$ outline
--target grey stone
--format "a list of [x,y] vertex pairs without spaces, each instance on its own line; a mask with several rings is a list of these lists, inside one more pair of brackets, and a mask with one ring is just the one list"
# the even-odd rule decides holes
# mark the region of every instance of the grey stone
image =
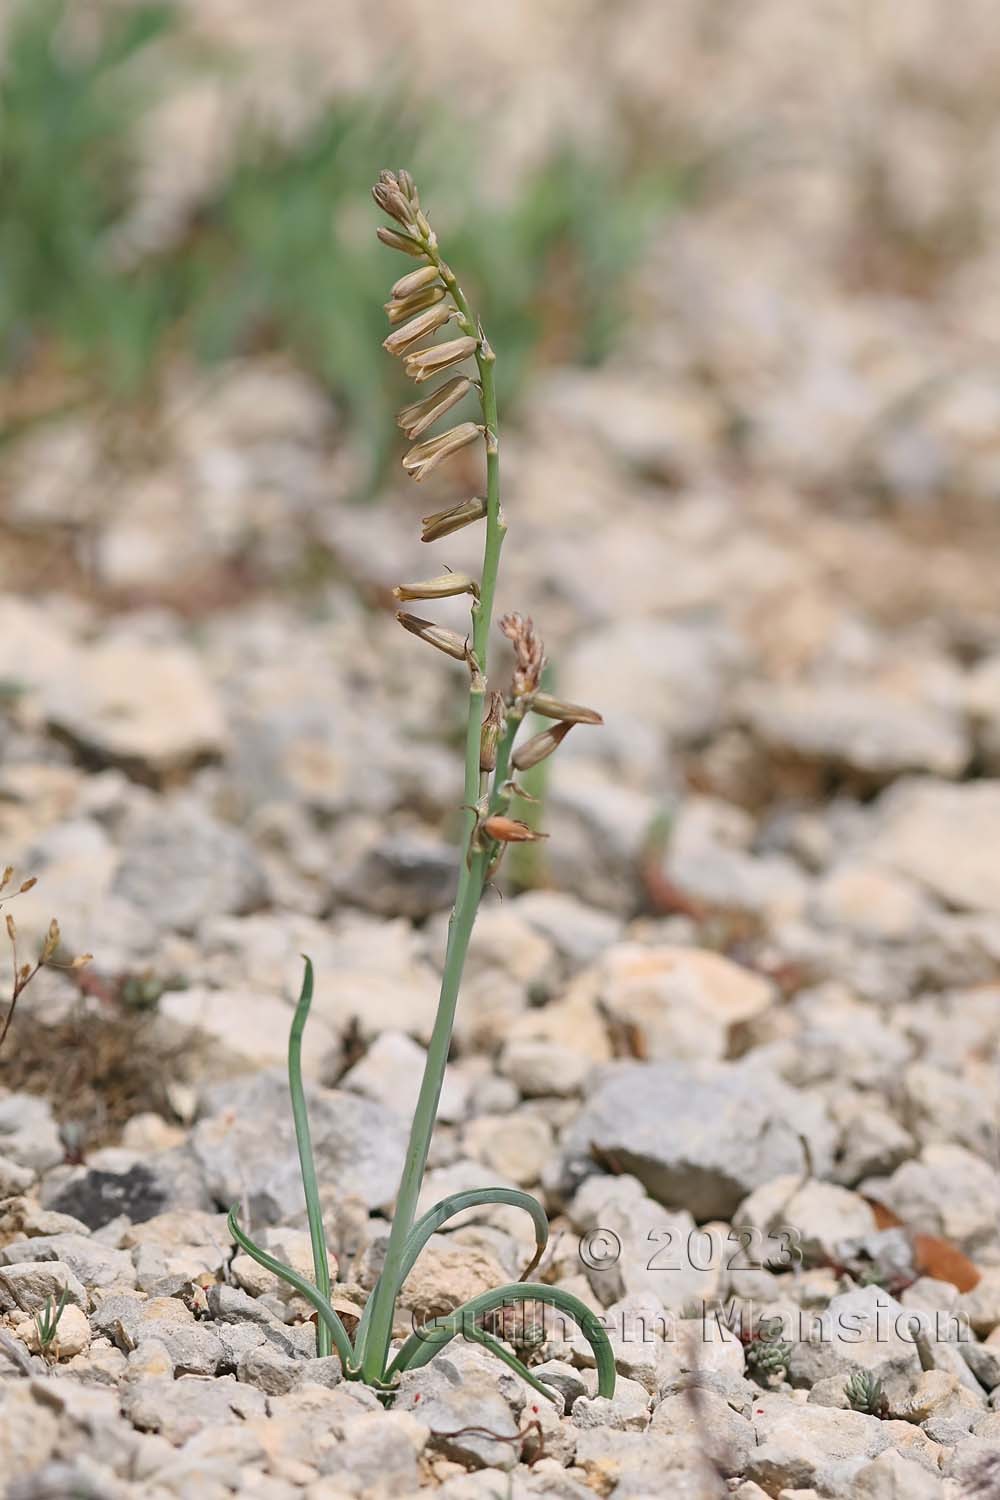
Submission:
[[36,1173],[32,1168],[20,1165],[8,1157],[0,1156],[0,1201],[23,1194],[30,1190],[36,1178]]
[[404,1373],[394,1409],[414,1414],[431,1428],[430,1444],[439,1452],[470,1469],[491,1467],[506,1470],[515,1466],[519,1457],[518,1428],[509,1405],[497,1389],[496,1380],[462,1371],[447,1353],[438,1356],[430,1365],[413,1372]]
[[10,1093],[0,1098],[0,1143],[4,1156],[18,1167],[29,1169],[34,1173],[42,1172],[62,1161],[65,1153],[49,1102],[33,1095]]
[[[784,1176],[762,1186],[749,1196],[735,1213],[733,1221],[737,1231],[745,1225],[773,1237],[774,1249],[780,1254],[782,1247],[781,1232],[793,1225],[794,1249],[806,1265],[839,1262],[843,1242],[874,1233],[876,1221],[872,1209],[860,1196],[834,1184],[810,1180],[803,1184],[800,1177]],[[767,1259],[767,1246],[762,1246],[760,1255]]]
[[42,708],[51,725],[78,747],[84,757],[118,765],[141,780],[159,780],[219,755],[227,742],[222,712],[196,656],[180,645],[156,645],[127,637],[110,637],[79,653],[73,670],[60,675],[45,687]]
[[[688,1212],[670,1212],[648,1197],[638,1179],[626,1175],[611,1177],[591,1177],[584,1181],[568,1209],[571,1224],[581,1234],[580,1257],[595,1295],[607,1306],[627,1296],[651,1297],[670,1310],[702,1306],[713,1300],[719,1289],[721,1269],[726,1253],[722,1240],[696,1231],[694,1220]],[[696,1266],[692,1250],[695,1244],[703,1257]]]
[[40,1195],[44,1207],[73,1216],[89,1229],[97,1232],[123,1215],[133,1223],[140,1223],[172,1210],[185,1208],[204,1213],[215,1206],[209,1197],[198,1161],[186,1145],[145,1158],[139,1153],[116,1148],[90,1154],[89,1164],[48,1175]]
[[706,1452],[727,1478],[737,1477],[744,1472],[750,1450],[754,1443],[754,1431],[746,1416],[740,1414],[721,1396],[708,1389],[693,1388],[667,1397],[653,1410],[652,1431],[665,1434],[696,1452]]
[[[748,1454],[745,1475],[759,1483],[769,1495],[776,1495],[783,1489],[815,1489],[838,1492],[838,1484],[853,1483],[865,1461],[875,1457],[892,1444],[892,1425],[854,1411],[796,1403],[785,1397],[762,1394],[754,1405],[752,1421],[756,1442]],[[909,1429],[918,1437],[923,1437],[916,1429]]]
[[941,1479],[919,1463],[906,1459],[893,1449],[888,1449],[857,1471],[853,1481],[853,1495],[859,1500],[943,1500],[944,1488]]
[[963,910],[1000,914],[1000,873],[991,852],[1000,841],[1000,780],[979,780],[956,785],[915,777],[896,784],[878,800],[875,810],[870,842],[873,857],[923,884],[945,904]]
[[549,1096],[568,1097],[581,1093],[593,1066],[593,1059],[558,1042],[532,1038],[518,1038],[506,1043],[498,1065],[503,1074],[510,1078],[524,1098],[532,1098]]
[[893,1410],[901,1407],[922,1367],[914,1339],[908,1332],[909,1315],[906,1309],[879,1286],[870,1286],[834,1296],[823,1313],[813,1317],[811,1337],[793,1337],[789,1365],[789,1378],[793,1384],[809,1386],[828,1377],[846,1380],[854,1371],[863,1371],[882,1382]]
[[821,1101],[737,1064],[645,1064],[628,1062],[608,1065],[596,1073],[593,1092],[565,1138],[561,1185],[569,1190],[593,1170],[594,1152],[640,1180],[650,1195],[665,1205],[686,1208],[698,1220],[729,1217],[749,1191],[785,1173],[803,1172],[805,1160],[800,1136],[808,1140],[817,1176],[829,1170],[832,1152],[832,1130]]
[[651,1430],[642,1433],[622,1432],[600,1427],[580,1432],[577,1447],[576,1464],[597,1482],[610,1478],[615,1482],[614,1500],[668,1494],[672,1500],[717,1500],[720,1492],[719,1476],[706,1457],[695,1453],[686,1445],[677,1443],[673,1436]]
[[515,913],[550,940],[561,955],[576,967],[596,960],[601,952],[619,939],[622,929],[621,919],[598,908],[587,905],[570,894],[554,890],[536,890],[520,895],[514,906]]
[[89,1299],[85,1288],[67,1265],[56,1259],[20,1262],[0,1268],[0,1307],[7,1312],[16,1309],[31,1314],[41,1311],[49,1300],[55,1305],[65,1291],[68,1301],[86,1310]]
[[133,903],[160,927],[192,933],[200,923],[213,917],[251,912],[264,904],[269,893],[265,870],[251,841],[240,829],[217,821],[198,803],[185,797],[148,811],[125,830],[113,890]]
[[356,1495],[376,1493],[405,1494],[415,1491],[419,1483],[417,1460],[427,1441],[427,1427],[407,1413],[394,1408],[392,1412],[363,1412],[342,1422],[340,1443],[326,1451],[321,1463],[322,1472],[335,1478],[345,1492]]
[[572,1418],[574,1426],[582,1430],[598,1427],[605,1427],[623,1431],[644,1431],[650,1424],[650,1394],[641,1384],[619,1376],[613,1397],[581,1397],[574,1403]]
[[[304,1201],[286,1078],[275,1071],[211,1088],[204,1102],[203,1115],[192,1132],[191,1144],[215,1201],[223,1206],[245,1202],[250,1213],[249,1231],[263,1223],[285,1223],[304,1216]],[[320,1181],[337,1182],[339,1197],[356,1196],[372,1209],[392,1201],[401,1171],[406,1139],[406,1124],[372,1102],[347,1092],[312,1088],[307,1091],[314,1156]]]
[[[426,1050],[404,1032],[390,1030],[378,1034],[364,1056],[340,1079],[340,1087],[370,1099],[409,1122],[415,1109],[426,1058]],[[437,1117],[444,1123],[462,1120],[467,1110],[469,1083],[455,1068],[449,1068],[445,1073]]]
[[237,1383],[234,1377],[225,1376],[210,1380],[184,1374],[179,1379],[147,1378],[126,1381],[122,1388],[122,1409],[134,1426],[141,1430],[159,1433],[178,1446],[206,1428],[264,1416],[266,1411],[266,1397],[254,1387]]
[[66,1233],[49,1236],[40,1236],[6,1245],[0,1251],[0,1263],[7,1265],[29,1260],[40,1261],[51,1260],[64,1262],[88,1290],[116,1285],[130,1287],[135,1285],[136,1278],[131,1256],[127,1252],[113,1249],[102,1244],[90,1236]]
[[928,1144],[918,1159],[905,1162],[888,1178],[869,1179],[861,1185],[861,1192],[891,1208],[910,1229],[950,1239],[970,1255],[995,1242],[997,1218],[1000,1207],[1000,1179],[994,1166],[960,1146],[949,1144]]
[[760,683],[749,686],[740,696],[740,708],[759,741],[772,753],[827,767],[845,768],[882,782],[909,771],[929,771],[944,777],[955,777],[968,761],[971,746],[964,726],[956,711],[920,700],[903,698],[876,686],[867,687],[853,678],[797,683]]
[[416,830],[381,834],[361,859],[357,868],[347,871],[339,888],[350,900],[384,916],[423,919],[435,912],[447,910],[454,900],[458,874],[454,847],[440,839]]

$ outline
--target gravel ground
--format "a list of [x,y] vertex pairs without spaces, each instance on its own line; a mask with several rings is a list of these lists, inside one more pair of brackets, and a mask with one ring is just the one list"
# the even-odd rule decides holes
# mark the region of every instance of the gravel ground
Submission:
[[[462,672],[397,630],[388,589],[428,570],[415,518],[475,480],[472,469],[415,496],[401,479],[370,506],[348,504],[356,441],[312,385],[277,360],[246,360],[209,379],[177,365],[145,459],[109,474],[97,423],[69,416],[6,455],[1,498],[12,558],[0,567],[0,859],[40,882],[15,908],[26,951],[58,912],[67,949],[96,955],[83,980],[46,970],[23,998],[0,1070],[0,1469],[10,1498],[330,1500],[440,1490],[442,1500],[608,1496],[957,1500],[1000,1493],[1000,1261],[996,1054],[1000,1027],[1000,437],[1000,388],[987,339],[996,303],[998,46],[985,3],[802,7],[786,0],[740,6],[596,6],[577,59],[575,6],[504,6],[481,58],[468,7],[440,3],[404,13],[428,90],[471,53],[464,88],[510,86],[512,131],[496,149],[500,181],[587,98],[581,129],[602,132],[622,95],[699,151],[750,154],[652,248],[633,292],[639,317],[610,365],[547,373],[503,449],[508,540],[498,606],[532,614],[546,638],[562,695],[600,706],[607,726],[572,734],[550,765],[543,852],[527,890],[486,899],[474,940],[424,1198],[494,1182],[529,1188],[545,1201],[555,1234],[540,1273],[604,1315],[620,1373],[614,1400],[598,1398],[590,1349],[563,1329],[542,1328],[528,1356],[562,1398],[554,1407],[472,1345],[458,1345],[405,1380],[391,1411],[314,1353],[307,1306],[229,1243],[223,1210],[238,1199],[255,1233],[293,1265],[311,1266],[282,1064],[303,951],[318,971],[305,1063],[339,1297],[359,1307],[377,1275],[435,994],[456,864]],[[432,1240],[406,1286],[400,1320],[439,1312],[516,1274],[531,1253],[518,1215],[488,1206]],[[336,57],[313,56],[329,85],[370,80],[379,52],[367,8],[339,5]],[[237,27],[277,90],[269,7],[200,4],[204,27]],[[38,1354],[34,1313],[66,1290],[57,1346]],[[437,546],[441,563],[477,565],[470,531]],[[288,35],[317,28],[316,7],[284,6]],[[169,161],[163,138],[150,146],[151,193]],[[320,544],[327,575],[295,589]]]

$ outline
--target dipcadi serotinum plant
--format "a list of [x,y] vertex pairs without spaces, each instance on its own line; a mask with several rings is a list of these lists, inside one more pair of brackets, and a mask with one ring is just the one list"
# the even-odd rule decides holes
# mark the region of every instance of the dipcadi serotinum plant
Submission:
[[[491,1187],[453,1194],[418,1218],[416,1212],[447,1061],[464,963],[481,897],[508,844],[541,837],[510,813],[519,773],[551,755],[574,724],[600,724],[600,714],[542,692],[543,648],[530,619],[511,613],[499,623],[514,652],[513,678],[507,693],[492,688],[487,672],[495,590],[505,528],[500,505],[499,443],[493,348],[439,246],[409,173],[382,171],[372,194],[392,223],[376,229],[379,241],[420,263],[396,282],[385,308],[392,328],[384,344],[418,385],[449,371],[443,384],[399,413],[399,424],[414,445],[403,459],[403,467],[419,482],[467,444],[484,442],[487,493],[424,517],[421,539],[430,544],[474,523],[486,523],[480,578],[451,572],[393,590],[401,603],[467,595],[472,607],[466,635],[404,611],[396,616],[406,630],[466,667],[469,684],[464,786],[465,823],[456,900],[449,926],[440,996],[401,1178],[382,1271],[351,1337],[331,1302],[330,1274],[301,1073],[302,1036],[312,996],[313,974],[309,959],[288,1043],[290,1092],[313,1252],[315,1285],[250,1240],[231,1210],[228,1221],[235,1241],[253,1258],[294,1287],[317,1311],[317,1355],[339,1354],[345,1378],[360,1379],[388,1398],[402,1372],[425,1365],[457,1335],[486,1346],[546,1397],[553,1394],[486,1325],[499,1313],[528,1302],[553,1307],[578,1325],[595,1354],[599,1394],[612,1395],[616,1374],[610,1345],[598,1317],[564,1289],[528,1281],[548,1242],[547,1216],[539,1202],[521,1190]],[[402,1284],[430,1236],[461,1211],[487,1203],[517,1206],[530,1215],[536,1250],[520,1281],[479,1295],[448,1315],[430,1320],[393,1348],[394,1315]],[[482,420],[463,422],[436,436],[423,436],[448,411],[474,392]],[[529,709],[553,722],[550,727],[517,745],[518,732]],[[439,342],[433,336],[447,328],[450,336]]]

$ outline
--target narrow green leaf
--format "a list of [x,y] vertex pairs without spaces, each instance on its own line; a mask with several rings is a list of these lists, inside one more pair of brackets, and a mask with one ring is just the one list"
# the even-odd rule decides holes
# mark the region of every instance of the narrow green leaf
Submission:
[[[406,1241],[397,1284],[393,1291],[394,1301],[428,1239],[447,1221],[466,1209],[489,1203],[495,1203],[521,1208],[531,1216],[535,1231],[536,1251],[520,1278],[523,1282],[540,1261],[548,1240],[548,1220],[544,1210],[535,1198],[522,1190],[491,1187],[460,1192],[448,1196],[425,1213],[414,1225]],[[357,1359],[362,1358],[375,1292],[366,1304],[355,1340]]]
[[315,1308],[319,1319],[328,1329],[344,1369],[345,1375],[355,1376],[354,1356],[349,1337],[340,1317],[316,1286],[307,1280],[292,1268],[271,1255],[253,1241],[240,1227],[236,1217],[238,1206],[234,1205],[229,1211],[227,1222],[230,1233],[239,1246],[258,1263],[289,1284]]
[[614,1393],[616,1376],[614,1358],[609,1339],[600,1319],[576,1297],[560,1288],[534,1283],[514,1283],[477,1296],[446,1317],[433,1320],[413,1333],[396,1355],[386,1374],[387,1382],[402,1371],[423,1367],[453,1339],[460,1334],[483,1343],[475,1320],[501,1306],[531,1300],[553,1306],[566,1313],[576,1322],[593,1351],[598,1375],[598,1394],[610,1398]]
[[[301,1069],[302,1037],[313,997],[314,977],[312,961],[303,954],[305,966],[302,985],[290,1032],[288,1052],[289,1088],[311,1241],[316,1287],[328,1302],[331,1288],[328,1256]],[[320,1319],[316,1327],[317,1357],[326,1357],[332,1352],[330,1329]]]

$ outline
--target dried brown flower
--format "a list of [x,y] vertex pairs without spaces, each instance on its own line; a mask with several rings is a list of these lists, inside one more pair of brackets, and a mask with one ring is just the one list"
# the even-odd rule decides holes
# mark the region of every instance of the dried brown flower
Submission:
[[419,483],[443,461],[482,435],[484,427],[468,421],[419,444],[407,452],[402,461],[403,467]]
[[466,662],[469,658],[469,646],[468,639],[457,632],[405,612],[397,612],[396,618],[403,628],[428,643],[457,660]]
[[538,692],[533,698],[532,707],[535,712],[545,717],[563,720],[569,723],[600,725],[604,722],[600,713],[587,707],[558,699],[549,694]]
[[447,381],[435,391],[423,399],[408,406],[399,412],[396,421],[411,441],[416,438],[462,399],[472,387],[473,382],[467,376],[457,376]]
[[513,693],[516,698],[526,696],[537,692],[545,662],[543,643],[536,633],[532,621],[513,611],[498,622],[501,630],[511,643],[514,651],[515,665],[513,680]]
[[486,516],[487,503],[484,498],[472,497],[444,510],[432,514],[423,518],[421,537],[421,542],[430,542],[438,540]]
[[469,358],[479,348],[479,340],[471,336],[463,336],[430,347],[424,350],[408,353],[405,360],[404,369],[406,375],[419,384],[437,374]]
[[502,814],[495,814],[486,818],[481,826],[489,838],[505,843],[513,843],[534,842],[549,836],[538,832],[522,821]]
[[502,693],[492,691],[488,697],[482,723],[480,743],[480,772],[492,772],[496,766],[498,744],[504,721],[504,702]]
[[527,770],[543,761],[555,751],[573,727],[572,721],[560,723],[542,731],[526,741],[515,750],[512,757],[512,766],[518,770]]

